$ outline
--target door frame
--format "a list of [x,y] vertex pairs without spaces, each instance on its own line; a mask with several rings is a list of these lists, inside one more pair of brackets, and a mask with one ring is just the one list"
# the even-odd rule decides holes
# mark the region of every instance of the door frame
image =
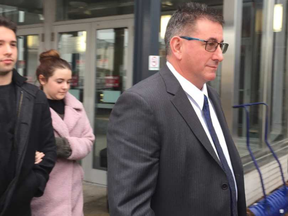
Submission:
[[[95,108],[96,78],[96,64],[95,59],[97,46],[96,39],[96,34],[97,30],[103,29],[120,28],[127,28],[128,30],[127,69],[127,78],[125,90],[132,86],[133,78],[133,63],[134,27],[134,21],[133,17],[129,16],[120,17],[122,18],[117,17],[104,19],[102,18],[98,20],[96,19],[92,19],[85,23],[70,23],[72,22],[66,23],[57,23],[53,26],[54,38],[55,38],[53,47],[57,50],[58,48],[58,34],[62,32],[77,31],[87,31],[86,47],[84,81],[84,91],[83,104],[91,125],[94,131]],[[93,152],[92,152],[82,160],[82,166],[84,170],[84,180],[90,182],[105,186],[107,185],[107,171],[93,169]]]

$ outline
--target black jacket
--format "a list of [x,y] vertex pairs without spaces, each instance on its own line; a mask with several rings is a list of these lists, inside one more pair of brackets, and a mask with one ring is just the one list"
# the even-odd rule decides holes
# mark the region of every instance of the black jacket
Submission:
[[[1,209],[0,210],[0,216],[30,216],[31,214],[30,203],[32,198],[42,196],[51,171],[56,161],[56,148],[49,107],[45,94],[36,86],[26,83],[26,79],[18,74],[16,70],[13,70],[13,76],[12,81],[14,84],[16,91],[17,118],[16,122],[14,140],[17,151],[17,157],[15,177],[10,184],[0,202]],[[43,152],[45,156],[40,164],[35,165],[35,150]]]

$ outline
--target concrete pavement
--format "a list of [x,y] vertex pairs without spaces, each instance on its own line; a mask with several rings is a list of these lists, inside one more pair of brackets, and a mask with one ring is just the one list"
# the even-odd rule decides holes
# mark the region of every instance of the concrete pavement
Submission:
[[107,188],[94,184],[86,182],[83,183],[84,203],[84,215],[87,216],[109,216],[109,214],[107,210],[107,198],[106,200],[107,192]]

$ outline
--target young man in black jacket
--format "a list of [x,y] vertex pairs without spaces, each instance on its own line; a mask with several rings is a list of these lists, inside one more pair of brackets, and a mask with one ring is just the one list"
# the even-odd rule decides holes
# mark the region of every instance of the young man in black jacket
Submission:
[[[46,97],[43,92],[33,85],[26,83],[26,79],[18,74],[14,67],[17,60],[16,24],[5,18],[0,17],[0,216],[31,216],[30,203],[33,197],[41,196],[44,192],[45,187],[56,159],[56,153],[55,140],[51,120],[50,112]],[[39,164],[35,164],[35,151],[43,152],[45,155]]]

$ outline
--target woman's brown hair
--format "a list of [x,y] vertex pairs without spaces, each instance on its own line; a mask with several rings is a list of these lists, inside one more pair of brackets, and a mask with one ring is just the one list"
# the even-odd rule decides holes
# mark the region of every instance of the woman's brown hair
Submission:
[[61,58],[57,50],[52,49],[41,53],[39,58],[40,64],[37,69],[36,72],[37,79],[41,86],[41,84],[39,78],[40,74],[41,76],[42,74],[46,81],[48,81],[49,77],[53,76],[55,70],[58,69],[67,69],[71,70],[71,67],[67,61]]

